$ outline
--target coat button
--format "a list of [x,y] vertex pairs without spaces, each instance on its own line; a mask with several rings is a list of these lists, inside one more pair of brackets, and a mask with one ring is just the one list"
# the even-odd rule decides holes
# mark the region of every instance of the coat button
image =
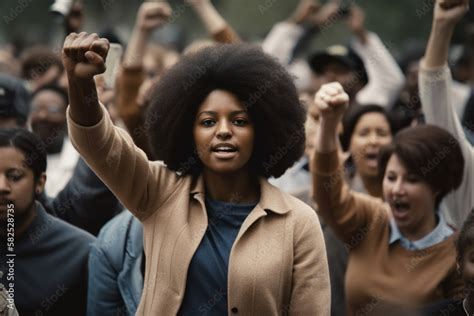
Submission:
[[237,307],[233,307],[231,310],[232,313],[237,314],[238,312],[238,308]]

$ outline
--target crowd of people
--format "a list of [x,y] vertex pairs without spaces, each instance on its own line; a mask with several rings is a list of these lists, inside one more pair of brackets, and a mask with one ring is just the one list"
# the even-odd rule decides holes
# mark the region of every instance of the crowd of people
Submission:
[[[314,0],[301,0],[291,17],[276,24],[260,44],[246,43],[208,0],[187,0],[212,39],[195,41],[182,51],[153,41],[151,34],[171,21],[172,7],[166,2],[142,2],[122,57],[117,35],[81,32],[84,9],[76,2],[65,20],[66,36],[61,50],[46,46],[27,47],[21,54],[6,48],[0,50],[0,220],[1,228],[0,315],[352,315],[474,315],[474,81],[471,48],[467,45],[458,65],[449,62],[451,40],[457,24],[469,10],[469,0],[436,0],[433,7],[432,28],[423,51],[409,54],[397,62],[378,34],[365,28],[365,11],[354,3],[347,7],[334,0],[321,5]],[[301,49],[330,23],[345,23],[353,38],[349,44],[325,47],[306,56]]]

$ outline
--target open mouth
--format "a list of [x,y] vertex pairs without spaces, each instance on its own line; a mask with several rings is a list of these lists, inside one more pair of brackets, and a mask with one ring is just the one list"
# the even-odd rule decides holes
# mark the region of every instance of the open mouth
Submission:
[[378,152],[369,152],[371,153],[366,153],[364,157],[365,157],[366,162],[368,166],[376,168],[378,164]]
[[409,213],[410,205],[408,202],[400,200],[395,200],[390,204],[392,211],[392,213],[396,220],[397,219],[402,220],[406,218],[407,217]]
[[211,151],[215,153],[218,158],[226,159],[231,158],[235,155],[237,151],[237,147],[233,145],[229,144],[219,144],[213,147],[212,146]]

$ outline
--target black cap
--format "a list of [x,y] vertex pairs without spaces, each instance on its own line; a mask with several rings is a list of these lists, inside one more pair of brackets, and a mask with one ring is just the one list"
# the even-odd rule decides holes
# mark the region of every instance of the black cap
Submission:
[[341,45],[334,45],[326,48],[325,50],[317,52],[311,55],[308,59],[308,63],[314,73],[321,74],[325,66],[331,63],[337,63],[345,66],[350,70],[360,72],[363,81],[366,83],[368,82],[367,74],[363,62],[357,54],[351,49],[345,46]]
[[16,117],[26,121],[29,113],[30,107],[29,109],[30,98],[29,94],[22,81],[13,77],[8,75],[4,75],[0,74],[0,116],[7,117]]

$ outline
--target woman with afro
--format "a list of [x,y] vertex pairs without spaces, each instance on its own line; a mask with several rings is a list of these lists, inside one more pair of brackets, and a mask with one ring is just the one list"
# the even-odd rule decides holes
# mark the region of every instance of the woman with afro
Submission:
[[148,161],[145,154],[135,146],[129,135],[113,126],[107,113],[97,100],[93,76],[103,72],[109,43],[95,34],[73,33],[66,38],[63,50],[63,60],[69,79],[70,106],[68,112],[68,123],[72,142],[87,162],[123,203],[143,224],[144,232],[145,264],[144,287],[137,315],[324,315],[329,315],[330,297],[328,270],[324,243],[318,218],[312,209],[295,198],[282,192],[267,182],[268,176],[278,177],[300,157],[303,151],[305,113],[300,104],[291,78],[280,65],[257,48],[245,45],[228,45],[206,48],[184,58],[164,75],[156,87],[147,119],[153,151],[163,163]]

